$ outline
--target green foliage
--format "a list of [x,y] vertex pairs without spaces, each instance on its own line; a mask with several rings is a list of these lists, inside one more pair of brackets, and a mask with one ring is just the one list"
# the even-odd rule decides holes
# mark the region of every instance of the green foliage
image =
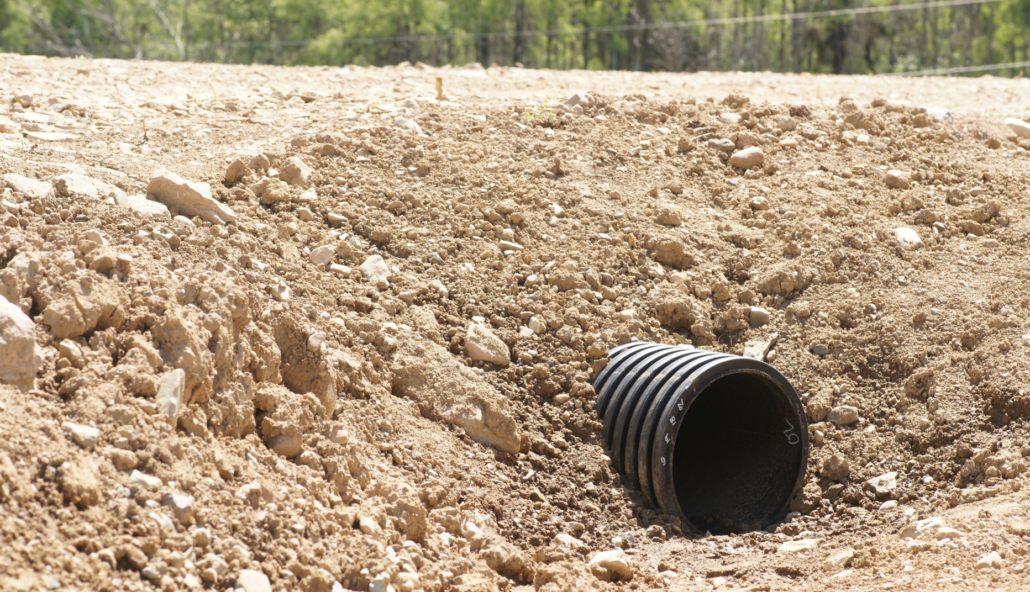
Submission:
[[[1004,0],[994,3],[831,17],[710,24],[698,20],[815,12],[859,6],[852,0],[422,0],[98,0],[3,0],[0,4],[0,42],[5,50],[36,54],[276,64],[380,65],[422,61],[433,65],[479,63],[567,69],[633,69],[663,71],[728,70],[882,73],[1030,60],[1030,0]],[[897,0],[868,0],[860,6],[895,6]],[[996,71],[1000,75],[1016,75],[1016,69]]]

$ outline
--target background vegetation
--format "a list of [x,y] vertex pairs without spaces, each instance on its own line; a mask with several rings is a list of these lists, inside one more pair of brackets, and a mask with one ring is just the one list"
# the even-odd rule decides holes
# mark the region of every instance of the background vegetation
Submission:
[[[1014,0],[869,14],[712,24],[695,21],[898,5],[898,0],[239,0],[0,0],[0,42],[6,51],[53,55],[280,64],[379,65],[421,61],[434,65],[477,63],[534,67],[684,71],[705,70],[760,70],[847,73],[881,73],[1030,61],[1030,0]],[[997,75],[1021,75],[1020,67],[995,70]]]

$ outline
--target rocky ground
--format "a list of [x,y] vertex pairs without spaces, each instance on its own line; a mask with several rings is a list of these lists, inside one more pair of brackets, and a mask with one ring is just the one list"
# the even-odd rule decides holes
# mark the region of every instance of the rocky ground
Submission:
[[[1022,589],[1030,562],[1030,500],[1023,488],[1030,449],[1027,216],[1030,176],[1027,80],[841,78],[791,75],[566,73],[493,68],[284,68],[51,59],[0,55],[0,198],[0,583],[4,590],[427,590],[548,590]],[[622,484],[603,451],[591,384],[611,348],[634,338],[766,358],[804,394],[812,445],[808,475],[787,519],[765,531],[713,537],[656,512]]]

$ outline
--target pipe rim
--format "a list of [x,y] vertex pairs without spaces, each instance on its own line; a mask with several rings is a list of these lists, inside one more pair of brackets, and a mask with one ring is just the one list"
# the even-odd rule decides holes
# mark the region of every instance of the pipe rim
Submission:
[[716,360],[696,371],[664,404],[657,424],[671,427],[654,433],[648,464],[649,479],[653,484],[659,506],[668,514],[680,517],[685,523],[691,524],[680,507],[674,481],[674,453],[680,426],[698,396],[714,383],[732,374],[743,373],[759,374],[777,385],[786,397],[794,414],[795,422],[789,422],[792,427],[784,432],[789,441],[791,432],[797,435],[800,457],[798,472],[789,493],[762,527],[778,522],[786,515],[790,502],[803,483],[806,472],[809,449],[807,419],[802,402],[790,382],[777,370],[767,363],[752,359],[727,356],[724,360]]

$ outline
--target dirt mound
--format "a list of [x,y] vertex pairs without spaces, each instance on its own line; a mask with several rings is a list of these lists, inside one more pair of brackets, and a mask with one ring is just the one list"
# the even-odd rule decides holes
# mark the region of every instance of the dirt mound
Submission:
[[[0,577],[5,589],[261,589],[263,573],[274,590],[487,590],[534,586],[538,590],[728,586],[753,589],[1018,584],[1027,565],[1026,492],[1027,443],[1026,220],[1030,144],[998,124],[887,100],[843,100],[829,105],[681,96],[580,94],[577,102],[421,98],[365,86],[452,72],[348,70],[361,84],[334,96],[253,87],[256,70],[223,67],[222,86],[166,109],[145,94],[173,91],[175,78],[207,67],[133,64],[131,84],[105,62],[47,60],[49,77],[76,79],[75,88],[6,74],[0,258],[0,432]],[[612,347],[637,339],[765,357],[804,394],[812,446],[808,476],[787,520],[763,532],[711,537],[646,506],[640,493],[623,487],[603,449],[591,382]]]

